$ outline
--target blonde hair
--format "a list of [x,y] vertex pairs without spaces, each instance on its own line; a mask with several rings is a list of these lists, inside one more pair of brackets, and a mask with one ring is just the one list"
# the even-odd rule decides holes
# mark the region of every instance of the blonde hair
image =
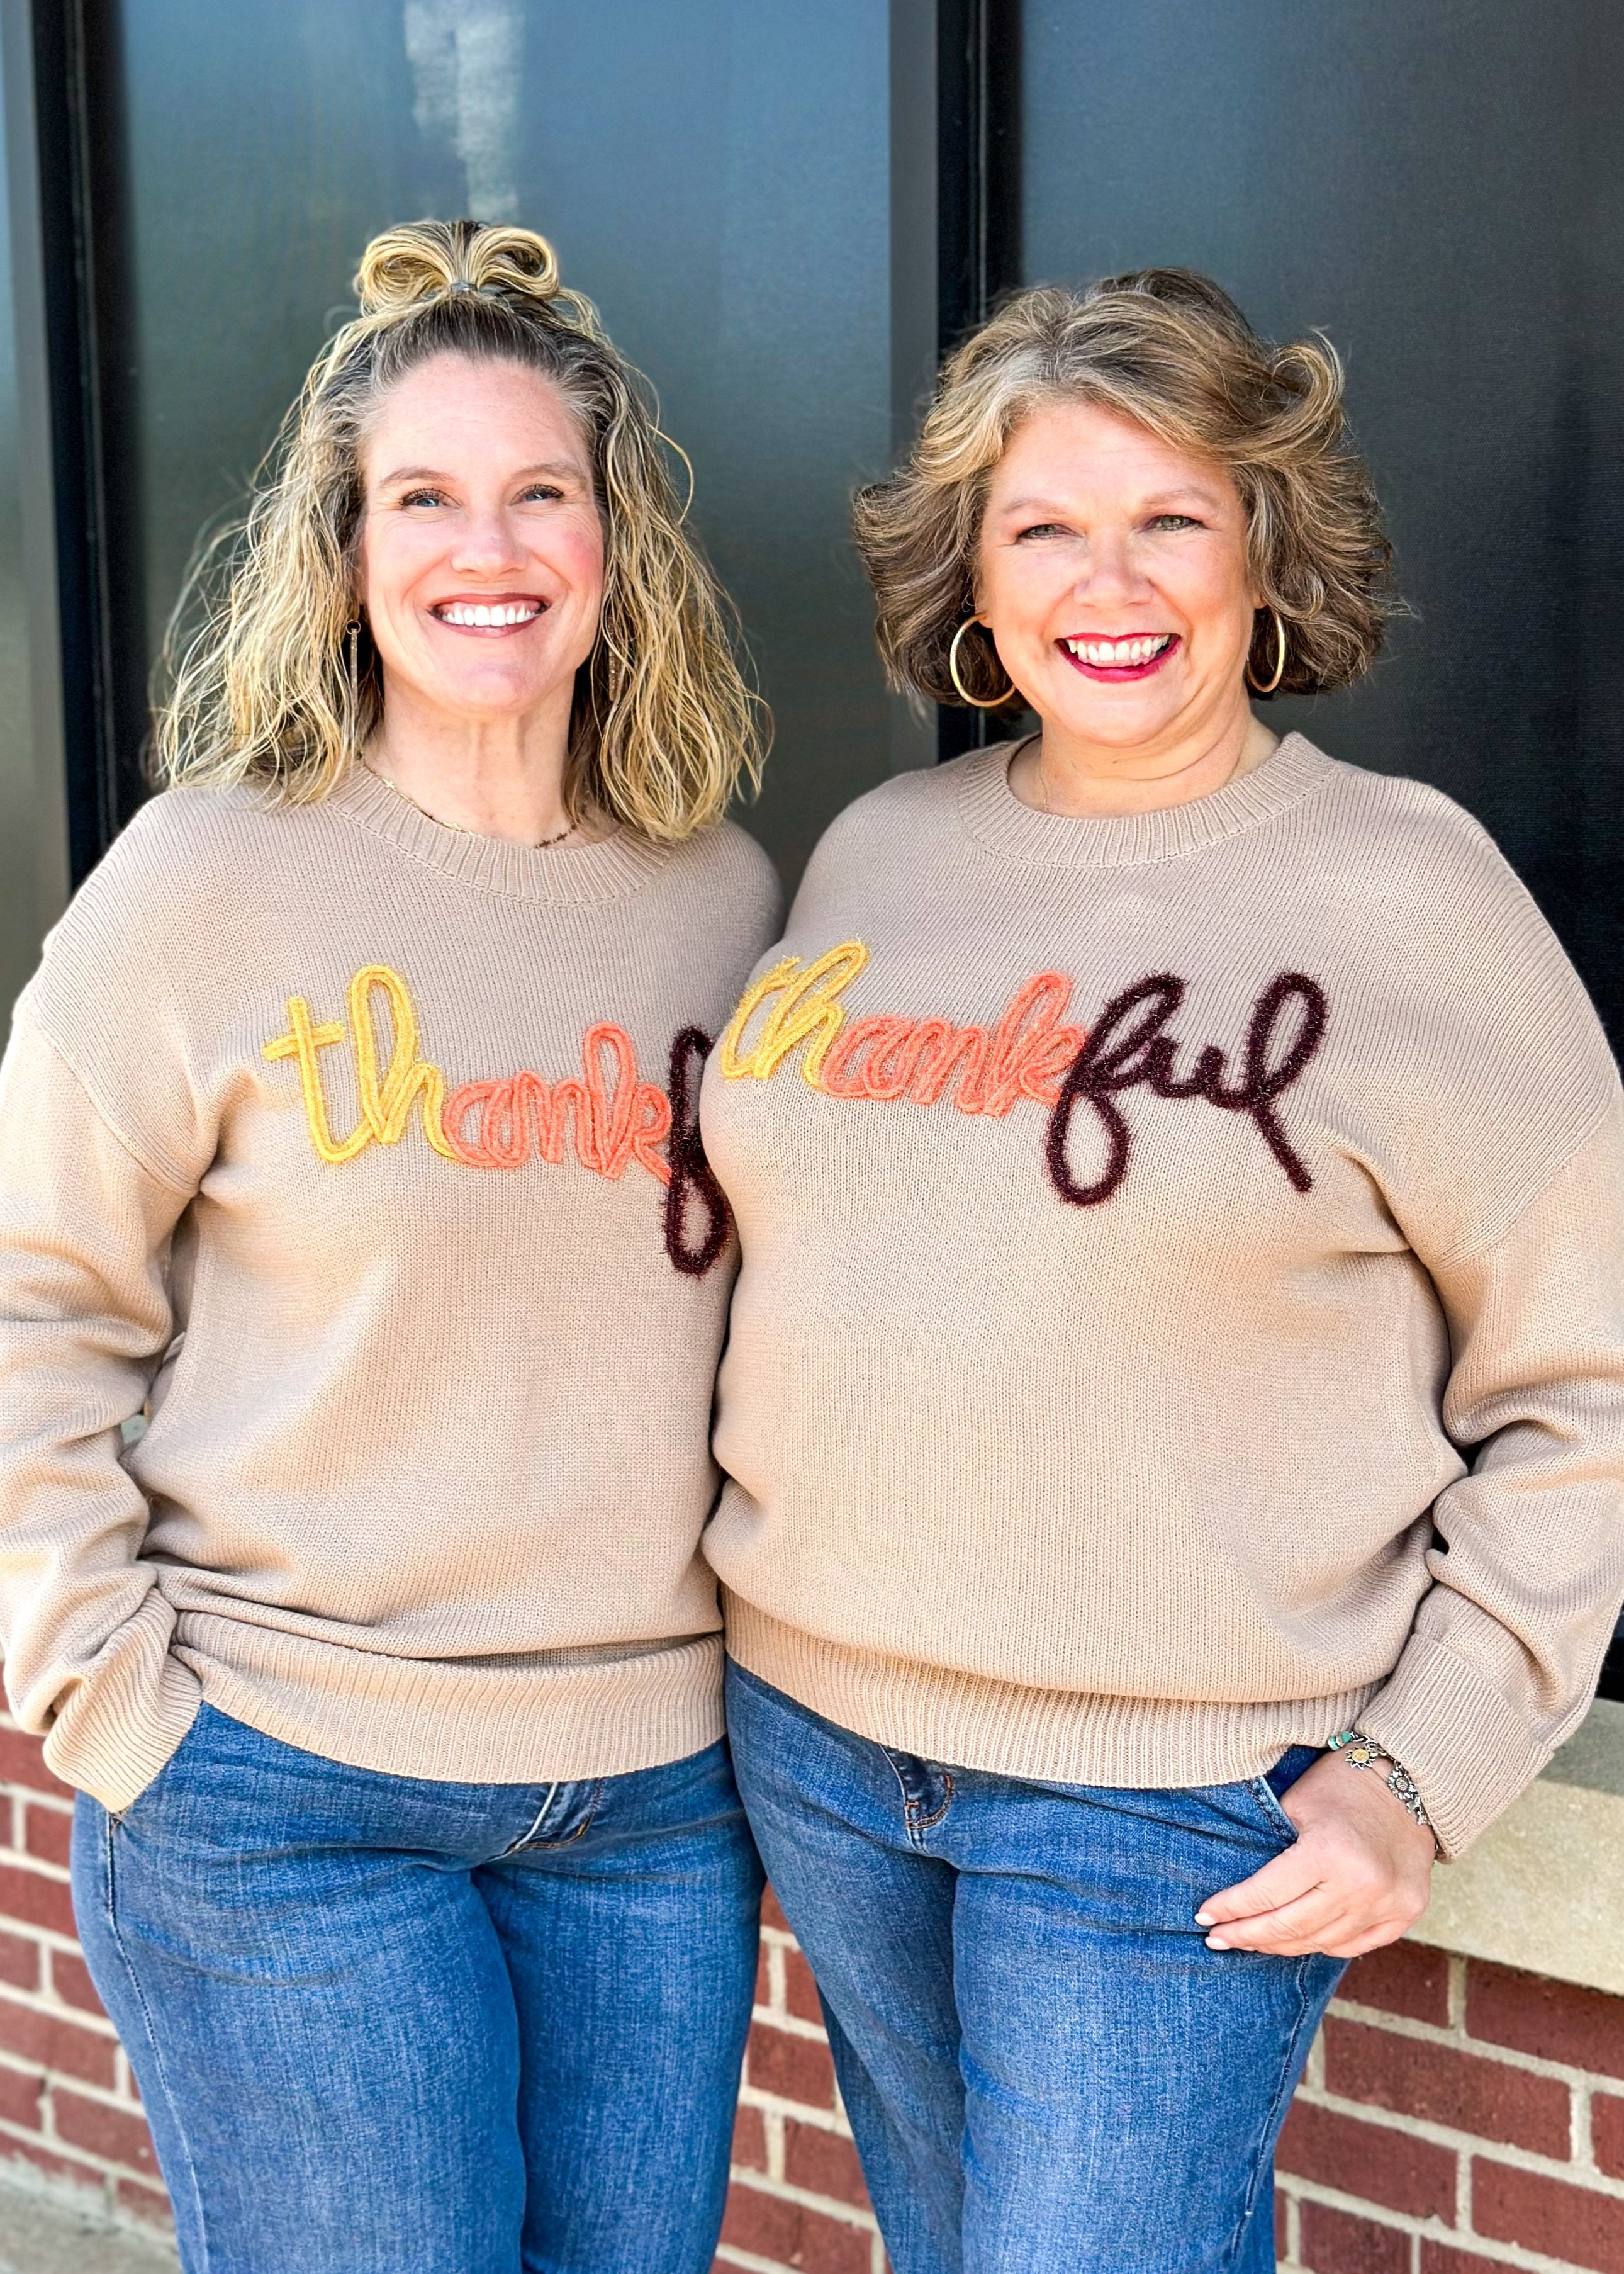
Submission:
[[576,679],[565,792],[572,819],[591,803],[654,840],[678,840],[720,817],[742,777],[758,784],[764,742],[763,708],[744,684],[732,649],[730,606],[683,525],[650,389],[609,342],[592,304],[561,286],[552,245],[529,230],[425,221],[389,230],[367,245],[354,284],[360,307],[316,362],[260,473],[246,518],[214,542],[190,575],[164,644],[167,689],[155,724],[156,772],[169,784],[259,783],[276,800],[309,802],[328,794],[350,767],[383,714],[381,666],[365,624],[358,633],[353,684],[348,646],[357,610],[354,560],[365,499],[359,462],[369,421],[381,396],[411,368],[442,352],[519,363],[540,373],[561,392],[584,430],[605,531],[605,581],[598,640]]
[[[877,640],[891,685],[946,704],[961,701],[947,669],[952,636],[975,609],[976,553],[991,473],[1017,425],[1038,407],[1084,399],[1132,419],[1165,441],[1221,464],[1234,481],[1246,511],[1250,568],[1263,596],[1248,660],[1255,679],[1267,683],[1277,661],[1271,609],[1277,611],[1287,638],[1280,693],[1315,693],[1347,685],[1374,661],[1391,607],[1383,592],[1391,554],[1365,467],[1350,444],[1342,403],[1342,369],[1334,349],[1320,336],[1276,348],[1261,340],[1219,286],[1187,269],[1147,269],[1109,279],[1079,294],[1053,287],[1029,290],[1011,301],[948,359],[911,460],[893,478],[858,493],[854,511],[855,536],[877,598]],[[989,640],[972,634],[959,648],[959,674],[973,694],[990,698],[1006,681]]]

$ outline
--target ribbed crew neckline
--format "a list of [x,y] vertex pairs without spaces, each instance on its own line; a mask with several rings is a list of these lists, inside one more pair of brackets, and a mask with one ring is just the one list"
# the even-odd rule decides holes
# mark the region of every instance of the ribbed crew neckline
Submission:
[[638,836],[620,826],[603,843],[543,849],[448,828],[432,818],[364,766],[356,765],[327,801],[361,827],[395,846],[404,855],[473,890],[517,900],[558,905],[591,905],[627,898],[642,888],[669,860],[672,848]]
[[1132,867],[1186,855],[1279,815],[1326,780],[1335,764],[1298,733],[1288,733],[1263,764],[1203,798],[1142,813],[1108,817],[1081,817],[1045,813],[1023,804],[1010,787],[1007,770],[1021,742],[998,744],[965,762],[958,789],[964,827],[985,848],[1006,858],[1058,868]]

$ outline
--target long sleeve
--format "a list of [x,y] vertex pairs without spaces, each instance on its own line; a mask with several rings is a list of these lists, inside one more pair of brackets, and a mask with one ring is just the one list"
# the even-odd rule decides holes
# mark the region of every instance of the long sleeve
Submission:
[[1624,1585],[1624,1111],[1616,1102],[1598,1128],[1494,1242],[1464,1254],[1425,1258],[1448,1317],[1452,1359],[1443,1402],[1443,1424],[1470,1467],[1433,1505],[1434,1543],[1426,1558],[1432,1581],[1394,1673],[1361,1715],[1361,1725],[1406,1764],[1418,1784],[1447,1855],[1461,1852],[1538,1773],[1588,1707]]
[[171,1232],[192,1195],[154,1173],[114,1133],[71,1069],[26,1016],[19,1016],[0,1073],[0,1627],[9,1698],[25,1728],[45,1735],[47,1759],[57,1773],[117,1811],[136,1797],[185,1736],[200,1698],[198,1680],[169,1652],[176,1615],[157,1588],[155,1566],[142,1561],[148,1506],[121,1463],[121,1424],[139,1410],[174,1331],[164,1270]]

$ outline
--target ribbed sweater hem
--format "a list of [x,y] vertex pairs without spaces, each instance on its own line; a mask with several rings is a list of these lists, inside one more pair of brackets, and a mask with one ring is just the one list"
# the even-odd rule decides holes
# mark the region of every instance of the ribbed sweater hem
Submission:
[[1226,1783],[1263,1773],[1295,1744],[1323,1745],[1328,1736],[1354,1721],[1380,1684],[1372,1682],[1333,1695],[1299,1701],[1227,1703],[1080,1693],[1034,1688],[848,1647],[785,1624],[724,1589],[727,1649],[742,1668],[832,1722],[872,1741],[946,1765],[1034,1781],[1142,1789],[1192,1788]]
[[536,1662],[411,1660],[312,1643],[299,1636],[224,1617],[184,1612],[178,1622],[174,1654],[196,1677],[206,1702],[262,1734],[344,1765],[390,1774],[472,1784],[573,1781],[656,1767],[701,1751],[724,1736],[721,1637],[713,1633],[619,1658],[549,1656]]

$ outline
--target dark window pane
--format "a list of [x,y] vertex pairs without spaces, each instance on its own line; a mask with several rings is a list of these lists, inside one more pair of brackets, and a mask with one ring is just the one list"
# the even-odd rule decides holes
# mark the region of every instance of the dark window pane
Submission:
[[39,941],[65,899],[67,878],[65,825],[58,750],[40,734],[33,704],[30,595],[25,564],[19,452],[19,355],[7,170],[0,165],[0,1037],[3,1041],[12,1002],[37,961]]
[[1024,274],[1033,280],[1075,280],[1150,263],[1185,263],[1212,273],[1276,337],[1322,326],[1348,358],[1352,415],[1392,520],[1401,588],[1415,609],[1370,683],[1347,696],[1271,710],[1355,762],[1432,780],[1468,805],[1497,836],[1562,933],[1620,1036],[1624,1035],[1624,16],[1601,0],[1557,0],[1538,11],[1475,0],[1428,10],[1398,0],[1346,0],[1332,9],[1262,0],[1217,9],[1190,0],[1137,11],[1079,0],[1027,0],[1025,38]]
[[114,449],[134,455],[148,641],[156,638],[200,523],[235,502],[346,292],[360,246],[384,224],[427,214],[525,221],[554,239],[567,281],[598,300],[614,337],[657,382],[668,426],[695,463],[696,524],[740,606],[779,733],[767,793],[752,822],[790,871],[832,812],[887,768],[890,710],[873,652],[865,588],[845,537],[849,487],[883,467],[890,440],[887,14],[867,0],[831,0],[815,10],[766,10],[746,0],[604,1],[590,10],[559,0],[132,0],[122,18],[129,153],[129,275],[136,368],[124,401],[109,405]]

